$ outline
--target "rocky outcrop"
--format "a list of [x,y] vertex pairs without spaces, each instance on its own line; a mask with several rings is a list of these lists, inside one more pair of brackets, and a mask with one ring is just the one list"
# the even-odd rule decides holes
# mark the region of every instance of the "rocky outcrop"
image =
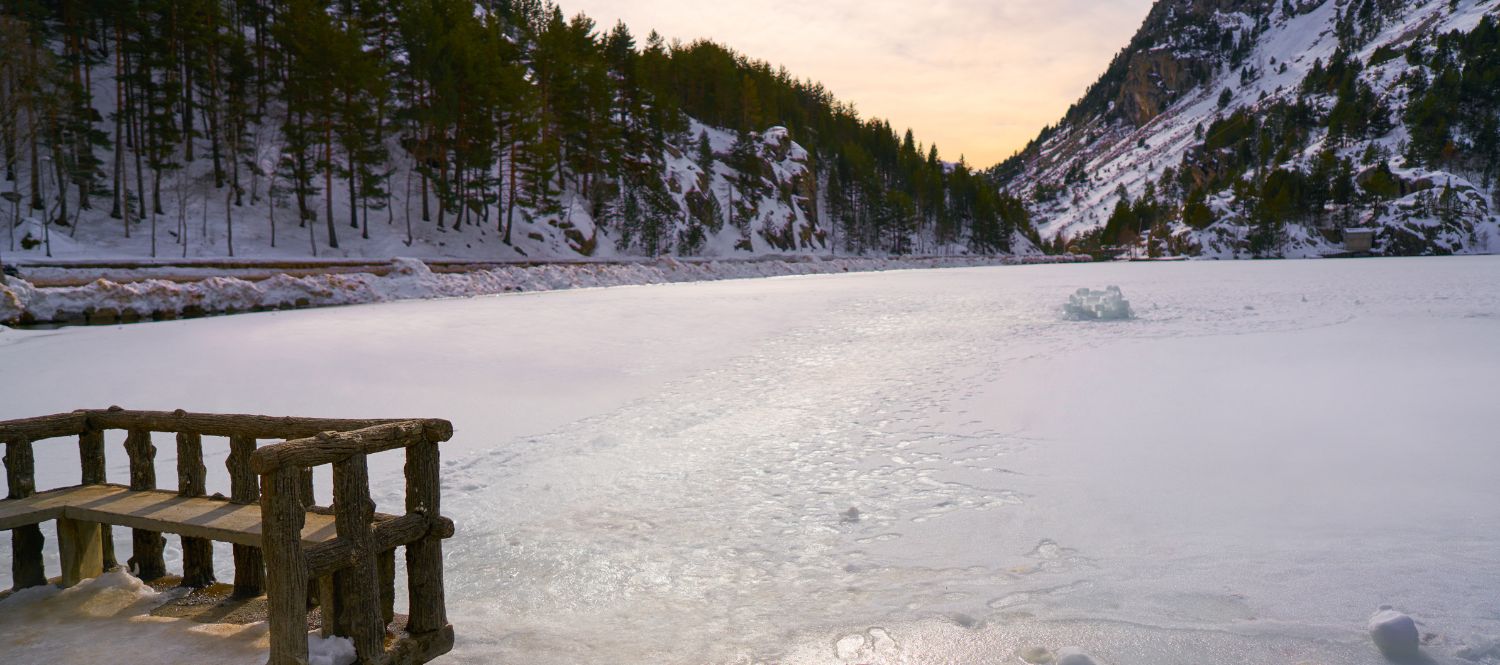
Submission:
[[1161,50],[1137,54],[1131,58],[1116,104],[1119,111],[1129,122],[1138,127],[1143,126],[1160,115],[1178,96],[1203,82],[1211,71],[1210,66],[1198,58],[1185,58],[1171,51]]

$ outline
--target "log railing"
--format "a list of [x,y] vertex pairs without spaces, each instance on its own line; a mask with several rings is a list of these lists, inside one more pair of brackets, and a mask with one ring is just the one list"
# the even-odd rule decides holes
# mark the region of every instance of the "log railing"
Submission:
[[[353,641],[360,663],[422,663],[451,649],[453,637],[445,612],[441,541],[453,534],[453,523],[440,515],[439,443],[452,437],[452,425],[442,420],[348,420],[137,411],[114,408],[0,422],[0,442],[4,442],[8,499],[22,499],[35,495],[33,441],[77,435],[83,485],[106,484],[104,431],[125,430],[131,491],[156,490],[154,433],[176,434],[179,497],[203,498],[207,491],[202,436],[229,437],[230,448],[226,463],[230,481],[229,503],[260,506],[260,546],[234,544],[235,596],[267,595],[272,665],[306,663],[309,598],[321,608],[324,635],[341,635]],[[100,524],[57,518],[65,586],[113,566],[116,559],[109,529]],[[405,451],[405,514],[376,515],[369,487],[368,455],[394,450]],[[12,528],[13,574],[16,588],[45,584],[40,527],[31,524]],[[162,552],[165,539],[156,531],[133,529],[130,569],[147,582],[167,574]],[[209,539],[189,536],[182,530],[183,585],[205,586],[214,582],[213,552]],[[405,550],[409,608],[405,626],[389,636],[395,617],[395,553]],[[333,507],[313,506],[312,468],[332,465]],[[303,542],[306,519],[332,513],[336,537],[312,544]],[[284,440],[257,448],[258,439]]]

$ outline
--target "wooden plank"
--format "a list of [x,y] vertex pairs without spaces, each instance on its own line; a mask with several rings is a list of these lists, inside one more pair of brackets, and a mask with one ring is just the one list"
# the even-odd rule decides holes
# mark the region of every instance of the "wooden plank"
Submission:
[[[40,493],[26,499],[0,501],[0,529],[8,529],[23,524],[32,524],[61,517],[175,534],[237,544],[261,544],[261,506],[236,504],[227,500],[209,497],[183,497],[166,490],[134,491],[118,485],[98,485],[66,488]],[[334,516],[307,511],[301,540],[309,546],[333,542],[337,537]]]
[[[203,462],[201,434],[180,432],[176,436],[177,451],[178,495],[186,498],[203,497],[206,493],[206,467]],[[183,556],[183,570],[181,586],[195,588],[207,587],[215,583],[212,542],[206,539],[188,536],[182,536],[181,541]]]
[[298,535],[303,532],[303,522],[309,516],[300,504],[300,479],[297,468],[288,468],[262,477],[263,495],[260,502],[266,517],[266,529],[262,536],[262,549],[266,562],[266,581],[270,630],[270,654],[268,665],[306,665],[308,659],[307,628],[307,578],[304,551]]
[[80,411],[75,412],[12,420],[0,422],[0,440],[25,439],[33,441],[51,438],[76,435],[88,429],[85,412]]
[[339,540],[349,542],[354,552],[353,566],[335,575],[339,596],[339,627],[346,628],[360,662],[373,662],[383,653],[384,623],[381,618],[378,565],[373,548],[372,527],[374,519],[374,501],[370,498],[367,459],[365,454],[356,454],[333,465],[335,524]]
[[[34,522],[17,524],[12,531],[12,570],[13,588],[19,589],[42,585],[47,583],[42,554],[45,540],[38,525]],[[7,501],[25,500],[35,494],[35,462],[31,440],[24,438],[12,438],[5,442],[4,462],[7,482]]]
[[[231,502],[244,505],[258,505],[260,496],[259,477],[250,469],[249,460],[256,448],[256,437],[239,435],[230,437],[230,453],[226,461],[226,467],[231,479]],[[262,554],[256,545],[235,544],[232,553],[235,565],[234,594],[235,598],[249,598],[258,596],[263,592],[265,571]]]
[[255,452],[251,460],[251,468],[261,475],[285,466],[312,467],[338,462],[357,454],[371,454],[428,442],[435,443],[448,440],[452,434],[452,424],[442,420],[430,419],[396,422],[345,432],[324,432],[312,437],[297,439],[262,447]]
[[[426,539],[411,544],[406,547],[409,605],[408,631],[414,635],[446,629],[447,625],[443,572],[442,539],[430,534]],[[433,518],[440,516],[440,453],[435,441],[408,448],[405,471],[407,512],[423,514]]]
[[231,437],[244,436],[260,439],[287,439],[311,436],[323,431],[348,431],[399,421],[394,419],[340,419],[284,417],[238,414],[214,414],[192,413],[179,410],[171,412],[114,410],[85,410],[88,425],[98,429],[142,429],[160,432],[194,432],[202,435]]
[[[165,576],[167,572],[164,559],[165,540],[158,531],[135,527],[132,533],[132,555],[126,563],[132,573],[142,580],[149,582]],[[156,449],[151,440],[151,431],[135,429],[128,432],[124,446],[129,456],[130,489],[140,491],[156,489],[156,476],[154,464]]]
[[61,584],[64,588],[73,586],[83,580],[95,577],[103,573],[104,567],[101,532],[103,531],[99,523],[60,518],[56,522],[62,571]]
[[[91,429],[79,435],[79,452],[81,467],[81,485],[107,484],[107,475],[104,431]],[[111,529],[102,529],[103,565],[105,569],[113,569],[118,565],[115,555],[112,533]]]

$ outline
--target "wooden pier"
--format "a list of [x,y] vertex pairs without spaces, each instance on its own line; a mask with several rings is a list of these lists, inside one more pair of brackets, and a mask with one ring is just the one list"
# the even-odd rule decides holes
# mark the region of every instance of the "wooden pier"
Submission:
[[[168,575],[163,558],[164,532],[182,537],[182,585],[200,587],[215,583],[211,540],[233,544],[235,597],[265,596],[270,630],[269,665],[307,665],[309,607],[319,608],[323,634],[349,637],[362,664],[424,664],[452,649],[453,632],[445,613],[442,540],[453,535],[453,523],[440,515],[439,444],[452,436],[452,425],[445,420],[349,420],[137,411],[111,408],[0,422],[8,492],[0,504],[0,530],[12,531],[12,572],[16,589],[47,584],[40,522],[56,520],[62,586],[70,586],[118,565],[109,525],[132,528],[128,568],[146,582]],[[80,485],[37,492],[33,443],[76,436],[81,469]],[[370,495],[367,455],[399,449],[405,451],[405,514],[377,514]],[[231,445],[225,464],[231,481],[230,496],[206,495],[202,437],[227,437]],[[178,483],[175,491],[157,489],[152,433],[176,434]],[[129,466],[129,485],[107,483],[104,432],[123,429]],[[395,550],[404,548],[409,606],[406,616],[395,614]],[[332,465],[333,506],[314,505],[312,467]]]

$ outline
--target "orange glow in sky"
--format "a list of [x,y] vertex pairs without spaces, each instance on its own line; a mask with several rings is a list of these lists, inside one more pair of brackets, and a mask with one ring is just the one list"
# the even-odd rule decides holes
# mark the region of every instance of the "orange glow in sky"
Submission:
[[623,19],[642,46],[653,28],[668,40],[710,38],[755,59],[786,67],[795,78],[820,81],[840,99],[854,104],[863,117],[884,117],[900,132],[909,126],[924,145],[937,144],[944,159],[957,160],[962,154],[972,166],[987,167],[1018,151],[1045,126],[1057,121],[1103,71],[1114,53],[1125,46],[1143,20],[1153,0],[628,0],[560,0],[565,13],[585,12],[604,30]]

